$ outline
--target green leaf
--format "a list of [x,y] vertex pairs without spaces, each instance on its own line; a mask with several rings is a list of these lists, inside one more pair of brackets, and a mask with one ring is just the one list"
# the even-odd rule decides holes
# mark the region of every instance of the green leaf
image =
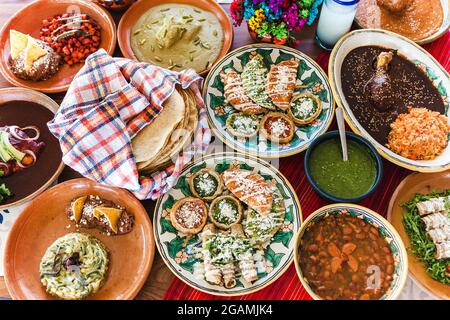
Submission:
[[169,195],[166,201],[163,203],[162,208],[163,210],[167,209],[171,209],[173,206],[175,202],[175,201],[172,195]]
[[312,138],[311,137],[314,133],[316,129],[317,128],[311,125],[307,125],[309,126],[301,127],[300,126],[299,130],[305,133],[308,139]]
[[193,273],[193,266],[197,263],[197,259],[190,257],[185,261],[180,263],[179,265],[184,269],[191,273]]
[[198,235],[194,235],[192,236],[191,236],[187,242],[186,246],[194,244],[198,242],[199,242],[199,238]]
[[229,69],[234,69],[234,62],[233,60],[229,60],[231,61],[226,65],[223,66],[222,71],[225,71]]
[[259,272],[258,274],[257,272],[258,279],[261,279],[266,277],[267,276],[267,272]]
[[320,79],[315,71],[313,71],[310,76],[306,78],[303,80],[301,81],[305,84],[312,85],[312,84],[321,83],[321,79]]
[[244,66],[249,62],[250,58],[250,52],[246,52],[241,55],[237,57],[241,62],[241,65]]
[[274,64],[272,60],[271,55],[273,51],[273,49],[258,49],[255,51],[263,57],[263,60],[266,67],[270,66],[273,64]]
[[293,218],[293,205],[291,204],[285,214],[285,221],[288,221],[292,223],[294,219]]
[[280,54],[277,58],[275,62],[277,64],[283,61],[288,61],[292,59],[293,57],[292,55],[284,52],[280,52]]
[[206,162],[203,162],[199,165],[195,166],[190,169],[190,173],[195,173],[201,170],[202,169],[206,168]]
[[261,175],[264,179],[265,180],[272,180],[273,177],[271,175],[267,175],[261,174]]
[[280,183],[278,181],[276,185],[279,191],[283,198],[284,199],[288,199],[290,198],[285,191],[283,185]]
[[211,87],[216,89],[220,91],[220,92],[224,92],[224,85],[221,79],[220,75],[217,75],[214,79],[213,83],[212,83]]
[[177,231],[173,226],[170,220],[163,218],[160,219],[161,231],[163,235],[166,232],[173,233],[177,233]]
[[235,288],[243,287],[241,288],[245,287],[244,286],[240,280],[238,279],[236,279],[236,284]]
[[439,78],[434,72],[431,68],[427,67],[426,70],[427,75],[432,81],[437,79]]
[[440,82],[437,88],[439,93],[440,93],[441,96],[447,96],[447,94],[444,84],[443,86],[443,82]]
[[217,164],[216,163],[215,170],[215,171],[219,173],[220,174],[229,169],[230,168],[230,164],[225,161],[222,162]]
[[325,89],[323,90],[317,95],[321,101],[322,101],[326,103],[330,102],[329,101],[328,98],[328,94],[326,90]]
[[222,96],[217,96],[211,93],[210,94],[210,107],[213,109],[217,108],[215,107],[223,106],[225,103],[225,98]]
[[298,74],[298,78],[302,78],[301,77],[305,72],[310,70],[311,68],[304,60],[300,60]]
[[240,163],[240,169],[246,170],[253,171],[254,167],[249,166],[247,163]]
[[173,188],[181,190],[184,195],[187,196],[192,196],[188,183],[186,179],[186,176],[180,176],[178,180],[176,185]]
[[167,247],[169,255],[172,259],[175,259],[177,253],[182,250],[182,248],[184,241],[184,237],[182,237],[176,236],[174,239],[169,242],[166,241],[165,244]]
[[267,246],[265,250],[265,259],[271,262],[274,269],[275,268],[280,264],[281,258],[285,255],[282,253],[278,253],[278,254],[273,251],[270,246]]
[[281,242],[287,249],[289,246],[289,244],[293,236],[293,231],[284,232],[280,231],[279,231],[274,235],[273,240],[273,242]]

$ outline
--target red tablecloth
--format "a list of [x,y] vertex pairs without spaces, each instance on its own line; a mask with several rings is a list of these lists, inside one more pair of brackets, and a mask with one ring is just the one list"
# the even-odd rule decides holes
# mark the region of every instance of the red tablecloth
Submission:
[[[180,299],[193,300],[216,299],[232,299],[249,300],[253,299],[270,300],[309,300],[311,298],[302,286],[297,276],[293,263],[284,274],[276,281],[267,287],[255,293],[238,297],[228,298],[217,297],[203,293],[190,287],[179,279],[175,279],[169,288],[164,299],[172,299],[176,300]],[[287,178],[298,194],[303,213],[304,219],[313,212],[328,203],[317,195],[308,182],[304,172],[304,153],[280,160],[280,170]],[[389,202],[391,196],[398,185],[410,172],[383,159],[384,170],[382,182],[374,194],[360,204],[386,216]],[[448,72],[450,69],[450,31],[447,34],[429,45],[424,46],[444,67]],[[327,72],[328,68],[329,53],[323,53],[318,57],[317,61]],[[336,128],[334,123],[330,130]]]

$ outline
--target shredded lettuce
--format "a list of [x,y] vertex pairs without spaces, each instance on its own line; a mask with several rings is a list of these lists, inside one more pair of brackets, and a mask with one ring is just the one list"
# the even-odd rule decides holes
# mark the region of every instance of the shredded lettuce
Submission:
[[425,227],[418,212],[416,205],[417,203],[439,197],[446,197],[450,195],[450,189],[449,189],[441,193],[433,192],[426,195],[416,194],[412,200],[402,205],[406,212],[403,217],[403,224],[412,244],[409,249],[418,259],[424,263],[426,270],[430,277],[444,284],[450,284],[450,274],[448,270],[450,263],[450,259],[441,259],[439,260],[435,258],[435,251],[436,249],[434,244],[427,234]]

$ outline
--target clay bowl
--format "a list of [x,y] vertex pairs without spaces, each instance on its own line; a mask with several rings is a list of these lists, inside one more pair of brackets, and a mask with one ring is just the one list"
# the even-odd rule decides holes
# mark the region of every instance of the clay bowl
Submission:
[[135,224],[133,230],[128,234],[117,236],[106,236],[96,229],[80,229],[80,231],[90,234],[96,237],[105,245],[109,252],[110,265],[105,283],[96,294],[90,296],[86,299],[114,299],[121,300],[134,298],[144,284],[150,272],[154,256],[155,246],[151,223],[146,211],[139,201],[127,190],[102,185],[87,179],[74,179],[58,185],[48,190],[33,200],[17,219],[10,231],[5,247],[4,266],[6,285],[13,299],[44,300],[55,298],[46,293],[40,281],[39,268],[40,261],[46,250],[56,239],[68,233],[77,231],[73,225],[69,227],[70,222],[65,213],[65,209],[72,199],[80,196],[92,194],[105,198],[123,206],[135,216]]
[[[411,245],[410,239],[404,228],[403,219],[405,212],[401,205],[411,200],[417,193],[424,194],[428,194],[432,192],[442,192],[450,188],[450,170],[438,173],[414,173],[406,177],[398,186],[391,198],[388,209],[388,219],[398,232],[402,240],[408,249]],[[450,286],[444,284],[431,278],[428,274],[424,263],[420,261],[412,252],[408,251],[409,269],[409,275],[418,286],[431,295],[437,298],[445,300],[450,299]]]
[[214,1],[208,0],[148,0],[144,1],[139,1],[135,3],[125,12],[120,21],[118,27],[118,41],[122,54],[129,59],[138,60],[135,55],[131,47],[130,41],[132,28],[139,18],[152,7],[168,3],[172,3],[185,4],[195,6],[201,9],[209,11],[216,15],[224,31],[224,40],[222,49],[216,61],[213,63],[206,69],[198,73],[201,75],[206,75],[215,63],[223,58],[229,51],[231,47],[233,39],[233,28],[227,14],[221,6]]
[[[24,127],[30,125],[38,126],[41,131],[41,135],[40,140],[44,142],[47,146],[39,153],[36,164],[31,167],[7,177],[2,177],[2,181],[11,188],[14,195],[2,204],[0,204],[0,210],[8,210],[11,214],[18,215],[20,211],[19,207],[34,198],[52,185],[55,184],[64,167],[62,159],[62,154],[58,140],[51,134],[47,127],[46,122],[53,118],[53,114],[58,110],[59,106],[57,103],[46,95],[29,89],[11,87],[0,89],[0,103],[3,107],[0,110],[0,126],[9,125],[18,125]],[[49,110],[50,114],[41,118],[42,110],[34,108],[26,109],[18,109],[16,104],[8,107],[9,111],[4,112],[4,104],[13,102],[16,101],[24,101],[36,103]],[[27,188],[21,188],[19,187],[27,184]]]
[[14,85],[48,93],[66,92],[74,77],[84,64],[80,63],[70,67],[66,64],[62,65],[59,71],[49,79],[44,81],[34,81],[24,80],[17,77],[10,71],[8,64],[10,53],[9,33],[11,28],[20,32],[28,34],[39,39],[39,34],[43,19],[49,18],[55,15],[67,12],[79,11],[87,14],[95,20],[102,27],[101,35],[102,39],[100,47],[104,49],[112,56],[116,45],[116,31],[114,22],[111,16],[108,12],[92,2],[83,0],[37,0],[25,7],[10,18],[3,27],[0,32],[0,71],[7,80]]

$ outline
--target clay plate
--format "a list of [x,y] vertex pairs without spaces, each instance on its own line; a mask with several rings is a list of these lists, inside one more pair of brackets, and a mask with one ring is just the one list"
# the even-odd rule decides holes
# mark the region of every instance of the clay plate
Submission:
[[[133,4],[125,13],[122,17],[118,26],[118,41],[121,51],[126,58],[137,60],[137,59],[131,47],[130,40],[132,28],[139,18],[152,7],[168,3],[172,3],[192,5],[204,10],[209,11],[216,15],[221,25],[224,32],[224,40],[222,50],[216,61],[220,60],[227,54],[231,47],[233,39],[233,28],[227,14],[221,6],[214,1],[208,0],[148,0],[144,1],[139,1]],[[201,75],[205,75],[215,63],[212,63],[209,68],[200,72]]]
[[[399,185],[395,191],[390,201],[388,211],[388,219],[398,232],[406,247],[410,247],[410,241],[409,237],[406,233],[403,224],[403,218],[404,210],[400,205],[411,200],[416,193],[426,194],[433,191],[442,192],[447,189],[450,189],[450,170],[445,172],[428,174],[418,173],[414,173],[405,178]],[[409,266],[410,276],[419,286],[430,294],[438,298],[450,300],[450,286],[441,283],[431,278],[426,272],[424,266],[412,253],[408,252]]]
[[125,190],[102,185],[87,179],[75,179],[60,184],[48,190],[33,200],[30,204],[17,219],[10,231],[5,247],[4,265],[6,285],[13,299],[41,300],[55,298],[46,293],[40,281],[39,270],[40,261],[46,250],[56,239],[70,232],[76,231],[75,226],[66,227],[70,224],[64,210],[72,199],[83,195],[94,194],[105,198],[123,206],[135,216],[135,225],[132,231],[126,235],[116,236],[107,236],[102,234],[96,229],[82,229],[80,231],[93,235],[102,241],[109,251],[110,255],[110,265],[104,286],[95,294],[88,297],[88,299],[116,299],[121,300],[134,298],[142,287],[150,272],[154,256],[155,246],[151,223],[146,211],[139,201],[130,193]]
[[101,27],[101,35],[102,39],[100,47],[105,49],[111,56],[114,51],[116,43],[116,31],[114,21],[109,13],[97,5],[89,1],[81,0],[39,0],[29,4],[10,18],[0,31],[0,71],[7,80],[14,85],[49,93],[63,92],[67,90],[75,75],[81,68],[84,64],[80,63],[71,67],[65,64],[61,66],[60,70],[48,80],[42,81],[31,81],[18,78],[10,71],[8,64],[10,53],[9,33],[10,29],[14,29],[23,33],[29,34],[35,38],[39,38],[39,32],[42,24],[42,20],[67,11],[78,10],[91,16]]

